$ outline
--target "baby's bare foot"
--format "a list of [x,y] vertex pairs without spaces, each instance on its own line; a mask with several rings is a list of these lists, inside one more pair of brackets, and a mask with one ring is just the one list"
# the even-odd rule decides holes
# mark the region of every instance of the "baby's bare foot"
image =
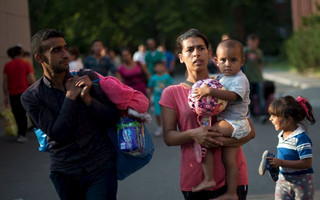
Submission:
[[206,189],[210,189],[216,186],[216,185],[215,181],[202,181],[201,183],[192,189],[192,192],[198,192]]

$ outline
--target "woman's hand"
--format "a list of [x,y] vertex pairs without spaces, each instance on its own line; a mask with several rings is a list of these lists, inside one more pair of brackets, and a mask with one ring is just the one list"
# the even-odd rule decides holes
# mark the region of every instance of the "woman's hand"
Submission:
[[193,137],[192,137],[194,141],[206,148],[213,148],[219,146],[223,146],[223,143],[214,138],[216,137],[220,137],[223,135],[216,131],[214,127],[207,127],[201,126],[201,127],[194,129],[193,130]]
[[177,131],[177,118],[176,111],[170,108],[164,107],[162,107],[163,136],[165,143],[169,146],[175,146],[182,145],[196,141],[194,142],[196,142],[204,147],[208,148],[212,148],[223,145],[223,143],[217,140],[217,137],[223,136],[215,130],[215,128],[213,127],[199,127],[194,129],[190,129],[185,131]]

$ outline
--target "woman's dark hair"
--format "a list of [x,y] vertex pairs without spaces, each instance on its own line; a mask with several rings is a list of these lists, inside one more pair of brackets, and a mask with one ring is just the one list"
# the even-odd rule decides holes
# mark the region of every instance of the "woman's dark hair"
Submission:
[[120,52],[121,54],[126,51],[127,51],[132,55],[133,55],[132,51],[130,47],[122,47],[120,50]]
[[15,46],[10,48],[7,50],[7,54],[12,60],[15,56],[20,55],[23,53],[23,49],[19,46]]
[[303,107],[294,97],[290,96],[284,96],[286,97],[281,97],[273,101],[270,105],[268,109],[269,113],[272,115],[286,119],[292,118],[296,123],[298,123],[305,119],[305,118],[313,124],[316,122],[312,112],[312,108],[311,104],[307,101],[304,103],[308,111],[306,111]]
[[34,34],[34,35],[31,39],[31,47],[32,53],[33,55],[39,53],[43,53],[46,49],[48,47],[44,47],[42,44],[42,42],[51,38],[56,38],[60,37],[64,38],[64,36],[62,32],[55,29],[43,29]]
[[185,40],[191,37],[193,38],[197,38],[198,37],[202,39],[203,39],[204,42],[206,47],[209,48],[209,42],[206,36],[198,31],[197,29],[189,29],[189,30],[179,36],[176,41],[176,53],[179,54],[181,53],[183,48],[182,43]]

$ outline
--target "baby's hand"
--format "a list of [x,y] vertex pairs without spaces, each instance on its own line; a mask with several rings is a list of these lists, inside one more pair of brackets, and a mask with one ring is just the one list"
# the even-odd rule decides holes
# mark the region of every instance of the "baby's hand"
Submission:
[[201,97],[209,96],[210,94],[210,86],[209,88],[207,84],[204,84],[203,86],[199,88],[195,88],[193,92],[194,97],[198,98],[199,99],[203,98]]

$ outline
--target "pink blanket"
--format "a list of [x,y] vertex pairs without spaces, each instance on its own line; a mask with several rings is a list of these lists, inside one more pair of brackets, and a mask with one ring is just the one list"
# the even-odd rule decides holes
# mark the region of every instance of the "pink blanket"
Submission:
[[116,78],[109,76],[105,77],[99,74],[98,73],[99,79],[99,83],[102,90],[105,94],[117,107],[120,110],[126,111],[129,107],[135,110],[139,113],[143,113],[147,112],[149,105],[149,101],[147,97],[145,95],[138,91],[122,83]]

